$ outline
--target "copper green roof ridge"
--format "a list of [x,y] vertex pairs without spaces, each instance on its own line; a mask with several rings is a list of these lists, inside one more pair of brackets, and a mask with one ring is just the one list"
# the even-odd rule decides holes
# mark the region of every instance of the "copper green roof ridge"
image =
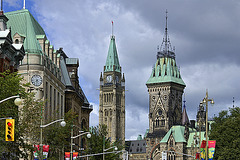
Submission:
[[117,51],[115,40],[115,37],[113,36],[111,36],[111,39],[109,47],[108,54],[105,66],[105,68],[104,72],[114,71],[121,72],[121,68],[119,62]]
[[171,135],[173,135],[173,137],[176,143],[177,142],[186,142],[184,135],[185,128],[184,126],[180,126],[176,125],[178,126],[172,126],[171,128],[160,142],[161,143],[167,143],[169,138],[170,138]]
[[160,57],[162,58],[158,58],[157,61],[154,66],[152,70],[152,71],[151,75],[146,84],[151,84],[162,83],[171,82],[176,83],[181,85],[186,86],[184,82],[181,77],[179,69],[177,67],[175,59],[171,57]]
[[11,26],[11,30],[12,36],[16,34],[17,33],[20,35],[25,35],[24,46],[25,51],[29,54],[43,54],[42,48],[41,47],[36,37],[38,35],[45,35],[45,33],[41,26],[39,24],[29,11],[26,9],[22,10],[21,10],[10,12],[5,13],[5,14],[9,20],[7,23],[7,24],[10,29]]

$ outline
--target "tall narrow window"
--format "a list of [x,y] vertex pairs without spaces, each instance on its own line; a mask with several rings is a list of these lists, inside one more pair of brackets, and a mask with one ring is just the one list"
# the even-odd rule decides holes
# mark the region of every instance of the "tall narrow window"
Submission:
[[52,86],[50,84],[50,94],[49,99],[50,103],[49,110],[49,116],[52,117],[52,106],[53,108],[52,99],[52,95],[53,97],[52,92]]
[[48,82],[46,82],[45,91],[45,112],[44,110],[45,114],[45,120],[47,120],[48,114],[48,91],[49,93],[48,88]]
[[64,114],[63,101],[63,96],[61,94],[61,112],[60,110],[61,114],[60,112],[61,118]]
[[59,114],[58,114],[60,117],[61,119],[61,113],[60,100],[60,94],[61,93],[57,92],[57,108],[59,112]]
[[56,114],[55,115],[56,111],[56,89],[54,89],[54,94],[53,92],[54,96],[53,94],[54,99],[53,104],[54,110],[53,111],[55,116]]

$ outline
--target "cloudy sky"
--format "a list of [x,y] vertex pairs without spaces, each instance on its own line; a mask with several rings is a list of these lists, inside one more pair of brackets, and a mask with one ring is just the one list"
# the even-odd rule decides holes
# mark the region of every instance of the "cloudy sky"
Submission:
[[[80,83],[89,101],[94,107],[91,117],[90,125],[98,125],[99,83],[99,78],[105,64],[112,30],[111,21],[114,21],[114,34],[116,37],[116,41],[120,63],[126,79],[126,127],[126,139],[136,139],[139,133],[143,135],[148,127],[148,95],[147,88],[145,84],[150,76],[152,68],[156,61],[157,46],[161,44],[164,33],[166,8],[168,11],[168,28],[171,44],[176,48],[176,58],[177,64],[180,68],[182,77],[186,85],[185,92],[187,111],[190,119],[195,119],[196,112],[200,101],[205,97],[206,89],[208,89],[210,98],[214,98],[216,104],[212,107],[209,107],[209,113],[210,117],[217,115],[219,111],[228,109],[233,106],[233,97],[235,97],[235,106],[240,106],[240,53],[240,0],[190,0],[90,0],[26,0],[26,7],[33,15],[44,29],[50,42],[57,49],[61,46],[69,57],[80,58],[80,67],[79,71],[80,79]],[[5,12],[19,10],[23,7],[23,0],[5,0],[3,8]]]

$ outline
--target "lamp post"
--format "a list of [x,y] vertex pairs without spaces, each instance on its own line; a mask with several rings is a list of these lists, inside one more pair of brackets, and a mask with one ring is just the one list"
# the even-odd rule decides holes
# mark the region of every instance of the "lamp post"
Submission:
[[43,151],[42,136],[42,132],[43,128],[44,128],[53,124],[57,122],[61,122],[60,121],[62,122],[60,123],[62,127],[65,127],[66,123],[64,120],[65,119],[62,119],[56,120],[52,122],[45,125],[42,125],[42,116],[41,114],[41,118],[40,133],[40,160],[44,159],[43,158]]
[[101,155],[106,154],[110,154],[114,153],[117,154],[123,152],[123,153],[127,151],[124,150],[119,150],[121,151],[114,151],[110,152],[98,153],[88,155],[78,156],[78,158],[88,157],[87,158],[89,157]]
[[206,127],[205,125],[206,129],[206,160],[208,160],[208,102],[210,102],[213,106],[214,102],[213,99],[209,99],[208,94],[208,90],[206,90],[206,95],[204,99],[203,97],[203,104],[207,105],[206,106]]
[[104,154],[105,156],[104,152],[105,152],[113,148],[114,148],[115,152],[116,151],[119,149],[115,146],[113,146],[107,149],[103,149],[103,160],[105,160],[105,157]]
[[4,103],[3,102],[8,100],[11,99],[16,98],[14,101],[15,105],[19,106],[20,104],[21,106],[22,101],[19,97],[21,96],[17,95],[16,96],[12,96],[4,99],[0,101],[0,103]]
[[71,147],[70,156],[70,160],[73,160],[73,148],[72,147],[73,143],[73,139],[74,139],[83,135],[87,134],[87,138],[91,138],[91,136],[90,132],[79,131],[82,132],[84,132],[76,136],[73,136],[73,129],[71,129]]

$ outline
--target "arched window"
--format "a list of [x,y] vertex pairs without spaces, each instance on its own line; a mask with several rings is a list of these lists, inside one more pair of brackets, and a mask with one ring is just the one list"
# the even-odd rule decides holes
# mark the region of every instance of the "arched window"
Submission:
[[161,126],[165,126],[165,120],[161,120]]
[[108,116],[108,112],[109,111],[105,110],[105,116]]
[[159,123],[160,121],[157,117],[156,122],[156,127],[159,127]]
[[87,129],[87,124],[85,119],[83,119],[81,123],[81,129]]
[[15,44],[19,44],[19,40],[17,38],[15,41]]
[[175,151],[171,150],[172,151],[168,152],[168,160],[175,160],[176,154],[175,156]]

